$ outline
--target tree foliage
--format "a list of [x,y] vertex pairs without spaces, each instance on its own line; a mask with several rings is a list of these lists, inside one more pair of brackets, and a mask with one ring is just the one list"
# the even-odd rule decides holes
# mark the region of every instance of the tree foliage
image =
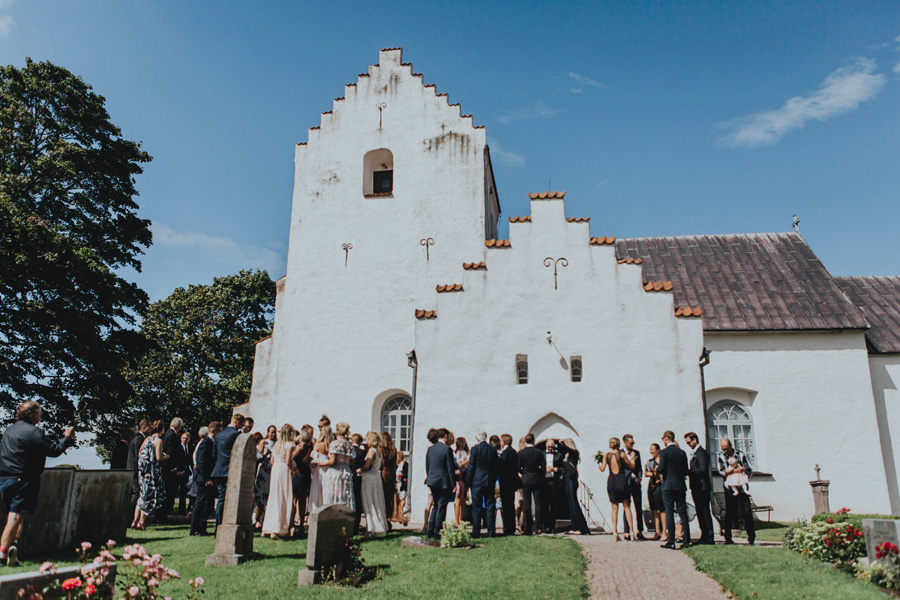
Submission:
[[137,217],[135,177],[151,159],[138,143],[123,138],[120,129],[110,122],[103,97],[94,93],[89,85],[62,67],[28,59],[24,68],[0,67],[0,418],[9,421],[16,405],[27,398],[39,401],[44,408],[44,418],[52,428],[67,424],[83,424],[94,415],[111,411],[130,391],[121,373],[138,334],[128,328],[147,306],[147,294],[115,272],[126,266],[140,271],[139,255],[153,242],[148,221]]
[[114,416],[115,421],[97,438],[101,446],[108,447],[114,443],[120,427],[134,424],[140,418],[159,418],[167,420],[177,416],[184,420],[186,428],[193,433],[201,426],[213,420],[226,420],[233,406],[247,402],[249,398],[256,341],[271,334],[274,315],[275,287],[265,271],[242,271],[238,274],[216,278],[212,285],[195,285],[177,289],[167,298],[151,304],[143,321],[141,331],[147,350],[127,373],[135,394],[128,406]]

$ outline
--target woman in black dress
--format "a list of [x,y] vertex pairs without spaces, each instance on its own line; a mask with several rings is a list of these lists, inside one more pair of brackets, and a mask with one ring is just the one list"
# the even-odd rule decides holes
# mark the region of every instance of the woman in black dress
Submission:
[[292,522],[295,533],[299,533],[299,537],[304,537],[305,531],[303,526],[312,482],[312,474],[310,466],[311,455],[313,446],[311,434],[309,430],[302,429],[298,434],[297,442],[293,450],[292,460],[294,465],[292,469],[293,513]]
[[654,524],[654,529],[656,534],[651,540],[658,540],[662,538],[666,538],[666,521],[663,502],[661,485],[662,481],[662,475],[658,473],[660,448],[658,444],[654,443],[650,447],[650,451],[651,459],[647,461],[644,467],[644,474],[648,479],[649,482],[647,491],[649,504]]
[[[625,469],[633,470],[634,464],[628,458],[625,452],[620,449],[620,440],[614,437],[609,440],[610,451],[604,454],[599,467],[601,471],[605,471],[608,466],[610,470],[607,485],[608,494],[611,505],[613,533],[616,541],[621,541],[617,531],[619,504],[624,505],[624,516],[630,531],[636,531],[633,524],[631,509],[630,494],[628,488],[629,480]],[[626,538],[636,542],[636,537],[628,533],[624,533]]]
[[590,530],[577,499],[578,483],[578,472],[577,468],[580,458],[579,452],[575,447],[574,440],[570,439],[560,441],[559,452],[562,457],[563,474],[562,479],[570,517],[570,529],[569,534],[576,535],[590,535]]

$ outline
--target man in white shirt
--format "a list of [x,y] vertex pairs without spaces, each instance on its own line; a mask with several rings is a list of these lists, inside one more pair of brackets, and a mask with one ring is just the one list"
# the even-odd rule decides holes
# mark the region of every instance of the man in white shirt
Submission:
[[560,494],[558,461],[561,459],[555,449],[555,443],[553,439],[547,439],[545,446],[545,476],[546,484],[544,488],[544,522],[542,525],[542,531],[546,533],[552,533],[555,531],[556,519],[556,515],[558,504],[557,500]]
[[[640,452],[634,448],[634,437],[630,434],[625,434],[622,439],[625,452],[628,458],[634,465],[634,469],[630,470],[626,469],[629,474],[629,489],[635,513],[636,538],[640,540],[644,540],[643,531],[642,486],[641,478],[643,474]],[[630,530],[626,521],[624,530],[627,534]]]

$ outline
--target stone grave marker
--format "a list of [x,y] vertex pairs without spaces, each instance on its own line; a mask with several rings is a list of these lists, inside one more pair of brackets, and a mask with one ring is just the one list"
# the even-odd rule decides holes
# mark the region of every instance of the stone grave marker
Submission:
[[344,557],[342,551],[343,541],[345,537],[352,535],[354,524],[354,513],[348,506],[341,504],[329,504],[321,507],[311,514],[309,520],[309,531],[306,556],[306,568],[301,568],[298,574],[298,586],[308,586],[319,582],[321,568],[333,566],[337,567],[338,574],[342,574],[344,566],[342,562]]
[[871,562],[876,560],[876,547],[885,542],[889,542],[900,547],[900,521],[885,519],[863,519],[862,523],[865,538],[867,553],[867,558]]
[[222,522],[216,529],[215,552],[206,556],[206,566],[234,566],[246,560],[253,552],[253,537],[254,531],[252,522],[253,490],[256,474],[256,448],[249,434],[241,433],[237,438],[232,449],[231,454]]

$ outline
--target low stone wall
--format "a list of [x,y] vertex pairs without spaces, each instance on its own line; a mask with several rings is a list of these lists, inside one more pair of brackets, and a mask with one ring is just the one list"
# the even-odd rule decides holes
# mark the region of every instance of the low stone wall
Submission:
[[[124,470],[77,470],[70,468],[47,469],[42,476],[40,495],[34,514],[27,518],[19,546],[20,555],[39,557],[49,552],[65,549],[75,549],[81,541],[88,541],[95,545],[104,544],[108,539],[121,540],[125,535],[124,513],[127,509],[131,493],[133,472]],[[1,519],[5,523],[7,510],[3,507]]]

